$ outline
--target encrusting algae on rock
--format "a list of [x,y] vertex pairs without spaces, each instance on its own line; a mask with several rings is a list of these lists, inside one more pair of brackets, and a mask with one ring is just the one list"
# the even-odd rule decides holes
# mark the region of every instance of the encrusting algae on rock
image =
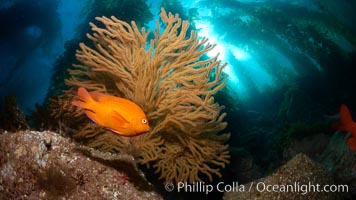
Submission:
[[69,139],[61,136],[57,133],[47,131],[43,132],[31,131],[22,131],[17,133],[7,132],[0,134],[0,199],[106,199],[163,199],[153,189],[152,185],[148,183],[142,173],[135,166],[132,156],[128,155],[113,156],[109,153],[102,153],[98,155],[95,150],[77,145]]
[[288,199],[292,200],[315,199],[329,200],[348,199],[348,195],[346,187],[336,192],[331,192],[323,191],[324,188],[333,189],[332,187],[335,183],[331,175],[319,164],[313,161],[307,156],[303,154],[298,154],[288,162],[282,166],[269,176],[246,184],[240,187],[247,188],[243,191],[235,192],[225,192],[224,197],[225,200],[236,199],[253,199],[257,200],[274,199]]

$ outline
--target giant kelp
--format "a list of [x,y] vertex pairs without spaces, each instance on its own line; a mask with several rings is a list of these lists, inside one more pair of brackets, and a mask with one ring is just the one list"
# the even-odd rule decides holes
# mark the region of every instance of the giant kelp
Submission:
[[147,41],[149,33],[143,28],[139,30],[135,22],[127,23],[116,18],[97,17],[96,19],[104,24],[106,28],[101,28],[92,23],[90,24],[95,34],[87,35],[93,43],[93,49],[82,42],[76,56],[81,63],[75,65],[75,70],[70,70],[71,78],[66,80],[66,84],[71,87],[62,98],[64,107],[76,96],[76,87],[83,86],[91,90],[107,93],[129,99],[141,106],[146,113],[152,127],[149,133],[133,138],[124,138],[96,126],[87,119],[83,119],[82,111],[78,108],[72,114],[81,117],[78,121],[79,127],[75,137],[85,140],[89,146],[109,151],[121,151],[125,150],[135,154],[138,162],[149,167],[153,166],[165,182],[180,181],[192,182],[205,179],[200,175],[205,175],[211,182],[214,175],[222,176],[219,169],[229,162],[229,157],[226,142],[230,135],[218,133],[226,128],[227,123],[222,121],[226,114],[221,111],[224,107],[215,102],[213,97],[225,84],[225,78],[222,74],[222,70],[226,64],[221,64],[217,57],[202,59],[203,55],[215,47],[205,38],[199,40],[196,32],[192,31],[188,38],[187,33],[189,23],[180,19],[177,15],[167,14],[163,8],[160,16],[165,25],[163,31],[158,21],[154,32],[154,39]]
[[48,55],[60,36],[60,31],[61,25],[57,8],[60,0],[51,0],[38,2],[34,0],[18,0],[16,1],[0,1],[0,23],[2,27],[0,31],[0,45],[2,53],[1,66],[1,75],[0,86],[5,88],[8,86],[9,82],[18,77],[15,77],[16,73],[17,72],[25,67],[26,63],[33,53],[42,49],[45,53],[42,55]]
[[[272,77],[274,82],[279,82],[281,85],[290,83],[290,78],[319,74],[322,70],[329,77],[337,77],[336,73],[339,73],[339,67],[335,68],[334,66],[344,66],[346,62],[352,58],[349,54],[352,49],[355,50],[356,41],[354,31],[346,26],[338,17],[330,14],[330,11],[324,9],[311,1],[309,6],[302,3],[283,1],[256,2],[252,1],[199,1],[200,5],[209,9],[214,14],[209,18],[213,22],[215,32],[224,37],[226,41],[235,44],[238,48],[246,49],[253,59],[258,63],[263,63],[263,67],[266,71]],[[253,75],[248,74],[250,69],[238,63],[238,58],[234,64],[234,58],[230,58],[230,63],[235,66],[240,66],[234,68],[237,73],[248,75],[239,77],[241,84],[250,87],[255,84]],[[270,56],[261,56],[266,51],[271,51]],[[251,89],[251,94],[253,95],[258,93]],[[224,24],[230,24],[226,27]],[[289,62],[281,61],[283,59]]]

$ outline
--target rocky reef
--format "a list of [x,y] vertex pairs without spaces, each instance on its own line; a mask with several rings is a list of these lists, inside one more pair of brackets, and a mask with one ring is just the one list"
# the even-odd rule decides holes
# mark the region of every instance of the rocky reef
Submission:
[[[321,199],[325,200],[328,199],[332,200],[341,199],[351,199],[350,194],[345,192],[329,192],[323,191],[324,186],[331,186],[336,185],[332,176],[319,164],[313,161],[307,156],[304,154],[298,154],[292,159],[269,176],[246,184],[242,187],[247,189],[246,190],[237,192],[226,192],[223,198],[227,200],[232,199],[288,199],[292,200],[297,199]],[[273,188],[267,188],[267,186],[273,186]],[[320,191],[317,188],[317,183],[319,186]],[[285,186],[292,186],[288,188]]]
[[56,133],[48,131],[41,132],[33,131],[23,131],[12,133],[7,131],[0,133],[0,199],[59,199],[59,198],[72,199],[162,199],[162,197],[154,191],[153,187],[145,178],[142,172],[137,168],[133,157],[126,155],[116,155],[108,153],[101,153],[76,144],[69,139],[63,137]]

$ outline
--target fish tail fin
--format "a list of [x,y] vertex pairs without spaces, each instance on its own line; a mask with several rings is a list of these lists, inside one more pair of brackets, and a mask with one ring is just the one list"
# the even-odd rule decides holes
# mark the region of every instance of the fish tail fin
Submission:
[[78,92],[79,100],[72,101],[72,105],[83,108],[88,108],[88,106],[93,100],[91,96],[87,90],[83,87],[79,87],[78,90]]
[[350,130],[355,122],[353,122],[350,112],[348,108],[345,104],[342,104],[340,110],[340,121],[338,123],[334,124],[334,128],[340,130],[346,131],[350,131]]

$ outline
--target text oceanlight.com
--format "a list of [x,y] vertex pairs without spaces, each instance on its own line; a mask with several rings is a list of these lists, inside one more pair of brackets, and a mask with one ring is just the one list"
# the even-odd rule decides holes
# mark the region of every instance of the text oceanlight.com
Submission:
[[214,185],[212,184],[207,184],[203,182],[195,182],[191,184],[186,182],[178,182],[176,186],[172,184],[166,184],[165,189],[170,192],[175,189],[179,192],[197,192],[209,194],[215,190],[219,192],[248,192],[252,190],[256,190],[259,192],[295,192],[300,193],[304,195],[310,192],[348,192],[348,185],[326,185],[314,184],[310,182],[307,184],[300,184],[298,181],[292,184],[282,185],[274,184],[276,185],[268,184],[261,182],[253,182],[245,185],[241,185],[236,182],[230,183],[220,182]]

